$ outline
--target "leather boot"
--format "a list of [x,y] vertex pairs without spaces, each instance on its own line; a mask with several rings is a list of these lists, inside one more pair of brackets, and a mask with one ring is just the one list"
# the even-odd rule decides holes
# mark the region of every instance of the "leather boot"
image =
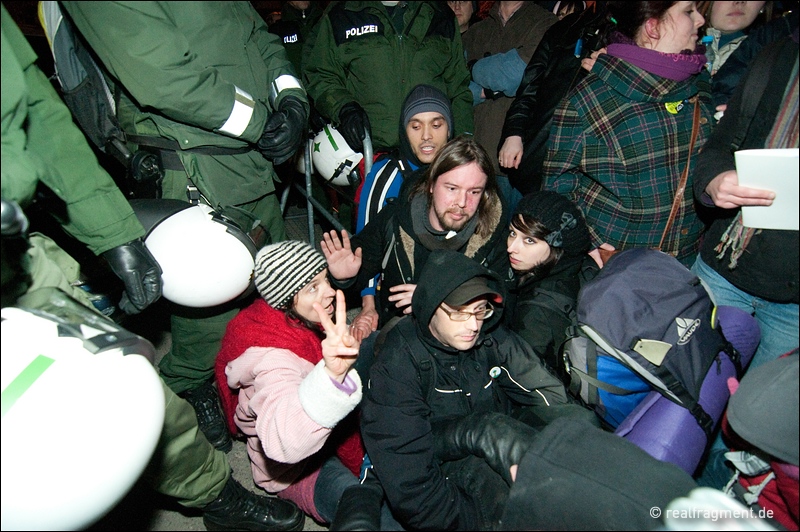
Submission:
[[261,496],[247,490],[231,476],[219,496],[203,508],[203,520],[207,530],[212,531],[232,531],[236,530],[255,531],[299,531],[303,529],[305,518],[304,513],[292,502],[274,497]]
[[191,404],[195,411],[199,427],[210,443],[217,449],[227,453],[232,449],[233,442],[221,409],[219,397],[212,381],[208,381],[199,387],[179,394],[183,398]]

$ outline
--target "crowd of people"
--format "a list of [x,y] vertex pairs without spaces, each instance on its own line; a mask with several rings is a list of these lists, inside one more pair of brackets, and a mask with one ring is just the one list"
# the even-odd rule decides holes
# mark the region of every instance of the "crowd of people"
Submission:
[[[81,265],[61,248],[55,236],[22,230],[5,205],[28,209],[43,198],[63,204],[56,216],[69,238],[81,243],[120,279],[122,325],[164,303],[168,309],[172,345],[157,367],[167,400],[163,433],[145,475],[153,489],[202,512],[208,530],[301,530],[306,517],[333,530],[667,528],[681,525],[646,513],[706,487],[720,491],[757,484],[746,503],[772,510],[770,525],[798,529],[797,387],[800,259],[797,230],[749,228],[742,223],[742,207],[771,206],[776,193],[739,185],[734,152],[746,149],[798,149],[798,31],[796,2],[316,2],[287,1],[269,25],[250,2],[184,4],[180,2],[42,2],[43,20],[66,16],[95,55],[115,93],[116,113],[133,153],[157,154],[159,198],[206,205],[242,229],[256,246],[251,291],[213,308],[193,308],[162,300],[162,269],[145,244],[146,231],[114,179],[100,163],[49,80],[35,64],[36,55],[3,5],[3,180],[3,308],[42,287],[56,287],[95,310],[82,284]],[[621,251],[652,247],[674,257],[703,283],[715,305],[742,308],[757,321],[762,339],[750,365],[729,387],[739,406],[728,411],[694,475],[656,459],[613,433],[573,393],[562,351],[584,283]],[[279,200],[281,172],[294,165],[309,138],[326,123],[334,126],[355,153],[371,142],[376,154],[356,193],[355,232],[326,230],[320,243],[288,239]],[[235,440],[244,440],[258,496],[232,479],[227,456]],[[761,470],[745,469],[731,449],[759,456]],[[583,509],[573,509],[577,494],[590,498],[589,487],[599,496]],[[761,419],[746,407],[755,403],[774,414]]]

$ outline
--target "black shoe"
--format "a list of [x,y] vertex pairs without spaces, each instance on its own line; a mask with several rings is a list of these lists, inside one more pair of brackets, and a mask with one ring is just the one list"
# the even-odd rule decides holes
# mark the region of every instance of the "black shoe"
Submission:
[[216,448],[226,453],[232,449],[233,442],[222,412],[218,395],[212,381],[207,381],[206,383],[195,389],[182,392],[179,396],[187,400],[195,410],[199,427],[211,444]]
[[247,490],[231,476],[219,496],[203,508],[203,520],[207,530],[212,531],[242,530],[251,531],[298,531],[303,530],[305,518],[304,513],[292,502],[274,497],[260,496]]

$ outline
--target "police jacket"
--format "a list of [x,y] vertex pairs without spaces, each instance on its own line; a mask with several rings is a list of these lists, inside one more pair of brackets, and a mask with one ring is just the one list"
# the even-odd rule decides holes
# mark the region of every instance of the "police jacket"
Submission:
[[[462,530],[479,530],[471,496],[442,474],[439,460],[434,456],[432,429],[439,422],[464,417],[472,413],[498,412],[508,414],[512,405],[534,405],[545,407],[569,402],[563,386],[544,366],[527,343],[518,336],[501,326],[495,327],[501,318],[502,308],[497,304],[495,314],[485,321],[479,337],[472,349],[460,351],[441,343],[430,332],[429,323],[440,304],[452,290],[475,276],[489,277],[489,286],[504,294],[500,278],[460,253],[449,251],[435,251],[423,271],[412,301],[413,315],[402,318],[389,330],[377,351],[362,405],[362,438],[394,514],[405,527],[413,529]],[[417,360],[429,360],[431,364],[431,389],[422,389]]]
[[[158,136],[172,142],[188,175],[213,206],[240,204],[256,200],[275,190],[273,165],[253,147],[262,135],[267,118],[288,94],[307,102],[305,94],[277,36],[269,32],[265,23],[249,2],[68,2],[63,6],[113,78],[123,89],[118,109],[121,124],[127,134]],[[247,153],[217,156],[200,153],[208,147],[242,150]]]
[[304,64],[304,79],[316,109],[335,124],[341,107],[354,100],[363,107],[370,119],[374,151],[397,147],[399,142],[397,126],[405,97],[417,84],[429,84],[441,90],[452,102],[456,134],[473,131],[472,97],[469,88],[469,73],[466,66],[459,30],[451,10],[441,2],[401,2],[394,8],[402,17],[402,30],[395,26],[386,7],[379,2],[350,1],[332,3],[318,25],[312,51]]
[[[424,243],[420,235],[425,231],[420,220],[427,215],[427,206],[425,198],[419,196],[414,201],[402,192],[399,197],[391,200],[358,234],[351,238],[352,249],[362,248],[362,264],[355,282],[359,289],[366,287],[376,275],[382,274],[375,302],[380,318],[379,328],[383,326],[392,316],[402,316],[402,309],[397,309],[394,302],[388,300],[388,287],[409,283],[417,283],[420,279],[420,272],[432,249],[439,246],[426,239]],[[514,280],[506,249],[506,206],[500,200],[488,207],[485,216],[486,225],[492,228],[490,234],[484,236],[475,232],[468,236],[464,234],[464,242],[459,251],[476,262],[494,271],[510,284]]]
[[279,36],[289,59],[299,75],[302,71],[302,63],[307,43],[313,27],[321,18],[323,11],[322,5],[317,2],[310,2],[308,9],[300,10],[292,6],[290,2],[285,2],[281,12],[281,19],[269,26],[269,31]]
[[109,174],[102,169],[82,133],[74,123],[70,111],[61,100],[49,80],[35,64],[37,56],[3,5],[2,10],[2,109],[2,199],[16,202],[25,209],[35,196],[38,183],[46,185],[65,205],[63,228],[97,255],[144,235],[144,230],[127,201]]

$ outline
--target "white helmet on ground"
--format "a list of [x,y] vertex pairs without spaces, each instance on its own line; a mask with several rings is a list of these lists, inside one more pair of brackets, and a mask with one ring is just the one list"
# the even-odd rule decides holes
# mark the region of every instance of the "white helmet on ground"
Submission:
[[190,307],[202,308],[215,306],[229,302],[253,289],[252,277],[257,249],[251,238],[242,231],[240,227],[205,204],[193,205],[177,200],[131,200],[132,207],[147,231],[144,242],[162,268],[163,296],[174,303]]
[[328,124],[314,137],[312,149],[312,161],[317,172],[327,181],[340,186],[348,186],[357,182],[359,178],[350,176],[363,158],[363,154],[354,152],[342,136],[332,125]]

